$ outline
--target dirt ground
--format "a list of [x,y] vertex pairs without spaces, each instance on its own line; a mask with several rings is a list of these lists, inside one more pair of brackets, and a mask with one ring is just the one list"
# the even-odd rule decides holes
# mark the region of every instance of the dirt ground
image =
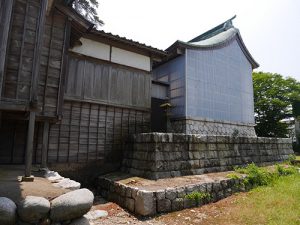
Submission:
[[20,201],[20,200],[29,195],[40,196],[44,197],[50,200],[58,196],[67,192],[67,190],[59,188],[53,186],[50,181],[42,177],[42,173],[35,169],[34,170],[33,174],[35,178],[33,182],[20,182],[20,178],[24,173],[24,166],[0,166],[0,196],[4,196],[10,198],[16,202]]
[[238,195],[234,195],[220,201],[199,207],[190,209],[186,209],[181,211],[164,214],[144,219],[139,218],[133,215],[120,207],[116,204],[111,202],[96,202],[92,210],[105,210],[108,212],[108,216],[94,221],[91,221],[91,225],[119,225],[123,224],[146,225],[194,225],[198,224],[205,225],[244,225],[236,221],[228,221],[225,216],[229,214],[234,210],[238,210],[235,205],[237,199],[244,198],[248,193],[239,193]]

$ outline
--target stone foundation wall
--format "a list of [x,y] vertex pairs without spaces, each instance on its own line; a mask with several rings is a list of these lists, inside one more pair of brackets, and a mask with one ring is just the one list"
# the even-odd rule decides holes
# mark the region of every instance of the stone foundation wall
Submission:
[[214,135],[231,135],[235,134],[238,136],[246,136],[255,137],[256,135],[254,127],[254,125],[250,124],[233,123],[222,121],[207,120],[193,119],[177,119],[171,121],[171,126],[170,130],[171,132],[180,133],[191,134]]
[[[165,187],[159,190],[145,190],[136,187],[132,187],[105,177],[106,176],[98,178],[98,193],[107,199],[116,203],[130,211],[138,215],[145,216],[149,216],[173,211],[177,211],[188,208],[199,206],[225,198],[237,192],[247,190],[251,188],[250,186],[244,187],[242,183],[243,178],[237,179],[230,179],[226,178],[215,180],[211,182],[192,184],[170,188]],[[210,198],[198,200],[188,198],[188,194],[193,192],[209,193]]]
[[207,173],[232,170],[234,166],[239,166],[248,164],[252,162],[258,165],[268,165],[288,159],[289,155],[294,153],[292,149],[292,139],[278,138],[237,137],[225,136],[209,136],[191,135],[171,133],[146,133],[134,135],[130,143],[124,151],[124,158],[122,164],[122,170],[130,174],[151,179],[155,179]]

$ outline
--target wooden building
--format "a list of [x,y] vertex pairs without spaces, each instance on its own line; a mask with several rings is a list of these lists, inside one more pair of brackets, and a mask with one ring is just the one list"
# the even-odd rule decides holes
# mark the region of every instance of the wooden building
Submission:
[[121,149],[123,142],[129,134],[149,131],[150,127],[151,95],[151,77],[152,63],[160,60],[166,56],[165,52],[128,39],[93,29],[93,25],[78,14],[69,5],[71,1],[47,0],[0,0],[0,73],[0,164],[22,164],[26,161],[26,176],[30,176],[31,163],[46,165],[75,163],[86,164],[91,162],[119,164],[122,154]]

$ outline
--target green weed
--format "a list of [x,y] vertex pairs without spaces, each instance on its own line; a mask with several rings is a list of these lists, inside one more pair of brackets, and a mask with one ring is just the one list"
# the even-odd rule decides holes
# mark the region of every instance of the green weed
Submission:
[[194,200],[197,204],[198,206],[201,202],[206,201],[210,201],[211,199],[212,198],[210,193],[203,192],[199,192],[195,191],[196,192],[193,192],[189,194],[185,195],[185,198],[192,200]]

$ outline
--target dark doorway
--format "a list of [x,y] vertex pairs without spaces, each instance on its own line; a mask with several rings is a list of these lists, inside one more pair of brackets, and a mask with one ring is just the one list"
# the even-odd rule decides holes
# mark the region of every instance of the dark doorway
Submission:
[[26,142],[26,132],[27,128],[26,121],[18,120],[13,120],[5,119],[5,117],[1,117],[0,130],[0,164],[23,164],[24,162],[24,157]]
[[165,132],[167,131],[167,127],[166,114],[163,108],[159,107],[167,101],[165,100],[156,98],[152,98],[151,101],[151,131],[154,132]]

